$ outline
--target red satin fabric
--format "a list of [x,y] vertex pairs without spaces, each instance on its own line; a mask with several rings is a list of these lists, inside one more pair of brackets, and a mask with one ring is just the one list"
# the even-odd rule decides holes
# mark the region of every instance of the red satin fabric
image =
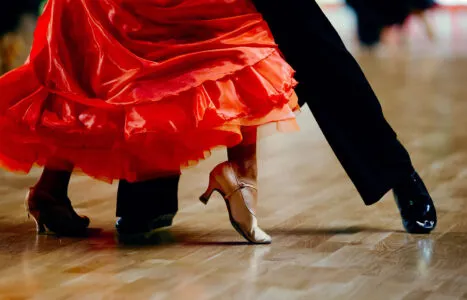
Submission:
[[256,126],[273,122],[290,122],[295,129],[293,109],[296,105],[295,101],[290,102],[294,87],[293,70],[282,60],[267,26],[248,0],[49,0],[43,16],[39,20],[30,57],[25,65],[0,78],[0,164],[11,170],[28,172],[34,164],[44,165],[51,160],[68,162],[91,176],[107,180],[118,179],[141,180],[175,172],[206,157],[210,150],[219,146],[233,146],[242,141],[241,126]]

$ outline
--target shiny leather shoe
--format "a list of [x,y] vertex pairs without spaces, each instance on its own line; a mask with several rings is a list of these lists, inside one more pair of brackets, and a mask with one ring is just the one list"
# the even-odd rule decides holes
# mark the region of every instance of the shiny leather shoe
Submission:
[[156,233],[165,229],[172,226],[175,214],[164,214],[151,219],[139,218],[121,217],[118,219],[115,225],[119,242],[126,243],[151,243],[152,236]]
[[32,216],[36,224],[37,231],[40,235],[48,231],[60,236],[81,236],[86,234],[90,221],[88,217],[78,215],[73,208],[69,199],[65,198],[58,199],[43,191],[32,188],[31,187],[25,199],[25,205],[29,216]]
[[415,171],[408,179],[400,183],[393,189],[394,197],[402,218],[403,225],[407,232],[415,234],[427,234],[436,228],[437,220],[436,209],[427,189],[422,180]]

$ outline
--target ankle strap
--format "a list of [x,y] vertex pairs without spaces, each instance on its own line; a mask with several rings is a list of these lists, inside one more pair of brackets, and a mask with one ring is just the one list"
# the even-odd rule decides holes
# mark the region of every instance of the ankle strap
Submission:
[[246,183],[241,182],[236,189],[235,189],[230,193],[229,194],[224,196],[227,200],[228,199],[235,193],[245,188],[250,188],[256,190],[257,190],[257,187],[253,185]]

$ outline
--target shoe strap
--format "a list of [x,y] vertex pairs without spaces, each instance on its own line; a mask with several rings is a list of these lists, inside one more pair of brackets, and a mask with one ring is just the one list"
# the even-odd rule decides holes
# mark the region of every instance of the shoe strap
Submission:
[[224,196],[226,199],[230,199],[231,196],[237,192],[245,188],[250,188],[256,190],[257,190],[257,187],[253,185],[246,183],[241,182],[232,192]]

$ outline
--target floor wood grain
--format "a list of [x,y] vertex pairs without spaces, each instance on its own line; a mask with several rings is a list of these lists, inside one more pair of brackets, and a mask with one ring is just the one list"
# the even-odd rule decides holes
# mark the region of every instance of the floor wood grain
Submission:
[[[467,178],[467,29],[463,12],[456,12],[453,16],[441,10],[432,16],[436,25],[437,40],[431,44],[414,26],[410,42],[401,48],[390,42],[374,55],[360,53],[354,43],[352,27],[341,26],[354,23],[346,11],[334,10],[329,14],[348,45],[356,54],[381,100],[386,115],[413,156],[414,163],[425,180],[439,209],[439,227],[429,236],[412,236],[404,233],[396,207],[390,195],[374,206],[366,208],[327,145],[308,108],[299,116],[302,132],[263,139],[260,146],[260,223],[273,238],[273,244],[268,246],[247,246],[230,225],[223,201],[216,197],[206,208],[196,200],[206,186],[210,169],[225,158],[225,152],[217,152],[208,160],[184,174],[180,187],[181,210],[171,230],[160,235],[160,244],[142,247],[122,246],[115,242],[113,226],[114,221],[116,186],[94,181],[84,177],[73,177],[70,194],[76,209],[92,217],[92,227],[97,229],[89,239],[61,239],[51,236],[36,236],[33,224],[24,213],[23,200],[27,187],[33,185],[39,172],[35,170],[28,176],[0,172],[0,299],[316,299],[458,299],[467,298]],[[451,17],[461,26],[455,29]]]

